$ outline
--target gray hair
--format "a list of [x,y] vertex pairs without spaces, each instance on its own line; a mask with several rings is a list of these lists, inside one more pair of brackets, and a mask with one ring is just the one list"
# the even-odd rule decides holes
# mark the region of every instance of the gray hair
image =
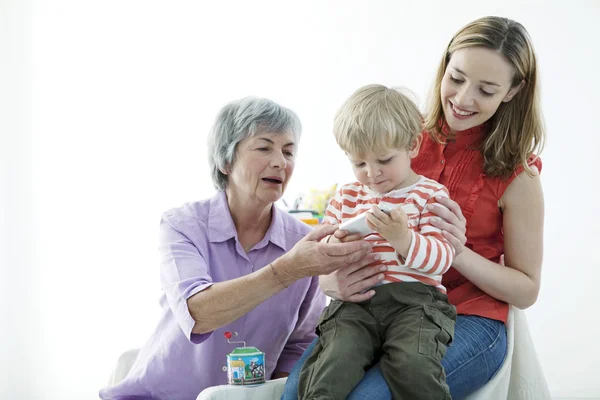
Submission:
[[237,146],[243,139],[253,136],[258,133],[266,133],[283,134],[289,131],[293,133],[295,141],[299,140],[302,128],[298,116],[292,111],[268,99],[251,97],[247,97],[231,102],[224,106],[219,112],[209,135],[208,142],[209,161],[213,183],[217,190],[224,190],[227,185],[227,175],[222,172],[234,163]]

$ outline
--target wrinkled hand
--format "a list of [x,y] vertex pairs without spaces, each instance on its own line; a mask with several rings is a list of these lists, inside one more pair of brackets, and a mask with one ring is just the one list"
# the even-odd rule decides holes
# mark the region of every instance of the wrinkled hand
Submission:
[[452,244],[455,249],[457,257],[464,249],[464,246],[466,242],[466,220],[462,213],[459,205],[454,201],[446,197],[436,196],[436,200],[441,204],[429,204],[427,207],[428,210],[434,213],[438,216],[431,219],[430,221],[432,225],[438,228],[442,231],[442,235]]
[[330,274],[332,272],[343,267],[355,264],[371,252],[371,247],[365,240],[358,240],[346,243],[320,243],[319,241],[328,235],[334,234],[338,227],[337,225],[324,225],[318,227],[308,234],[301,240],[287,253],[274,262],[274,264],[284,284],[287,286],[296,280],[305,277]]
[[335,231],[333,235],[332,234],[327,242],[328,243],[346,243],[354,241],[361,240],[363,237],[358,233],[351,233],[347,231],[339,229]]
[[387,266],[374,264],[381,258],[377,253],[370,253],[365,257],[358,261],[346,267],[339,269],[328,275],[323,275],[319,277],[319,283],[321,288],[325,294],[337,300],[353,302],[360,302],[368,300],[376,293],[373,289],[363,293],[362,292],[374,286],[385,278],[383,272],[387,270]]

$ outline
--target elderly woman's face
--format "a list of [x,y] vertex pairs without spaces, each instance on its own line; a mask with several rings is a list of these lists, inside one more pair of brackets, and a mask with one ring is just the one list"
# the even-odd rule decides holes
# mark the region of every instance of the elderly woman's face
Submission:
[[296,145],[292,131],[280,134],[264,133],[249,137],[240,142],[236,151],[236,157],[228,177],[228,188],[254,199],[268,203],[272,203],[280,199],[292,175],[294,169],[296,150]]

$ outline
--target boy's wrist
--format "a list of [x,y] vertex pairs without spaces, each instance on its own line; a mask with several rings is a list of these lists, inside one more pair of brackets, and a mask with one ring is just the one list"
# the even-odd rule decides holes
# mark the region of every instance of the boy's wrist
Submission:
[[392,245],[398,254],[405,258],[406,258],[410,249],[412,242],[412,236],[409,230],[403,236],[393,241],[389,241]]

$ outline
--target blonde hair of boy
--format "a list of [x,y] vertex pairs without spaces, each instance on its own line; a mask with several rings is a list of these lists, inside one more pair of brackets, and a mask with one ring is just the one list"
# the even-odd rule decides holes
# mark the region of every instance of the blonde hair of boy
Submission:
[[537,61],[529,34],[520,23],[506,18],[490,16],[481,18],[470,23],[457,32],[448,45],[440,63],[435,81],[430,94],[425,122],[425,128],[435,140],[441,143],[452,136],[440,130],[440,122],[444,116],[440,96],[441,84],[448,64],[453,53],[458,50],[473,47],[481,47],[493,50],[505,57],[514,67],[512,86],[517,86],[522,82],[526,83],[511,101],[502,104],[487,123],[489,131],[481,148],[484,159],[484,170],[487,175],[506,178],[513,173],[518,165],[523,165],[528,174],[533,174],[527,162],[529,157],[535,152],[539,155],[543,148],[545,140],[545,130],[541,110],[539,96]]
[[368,152],[383,153],[391,148],[408,149],[413,146],[422,130],[423,124],[422,115],[413,101],[403,93],[404,89],[390,88],[383,85],[372,84],[359,88],[348,98],[335,115],[334,124],[334,136],[341,149],[350,154],[363,155]]

